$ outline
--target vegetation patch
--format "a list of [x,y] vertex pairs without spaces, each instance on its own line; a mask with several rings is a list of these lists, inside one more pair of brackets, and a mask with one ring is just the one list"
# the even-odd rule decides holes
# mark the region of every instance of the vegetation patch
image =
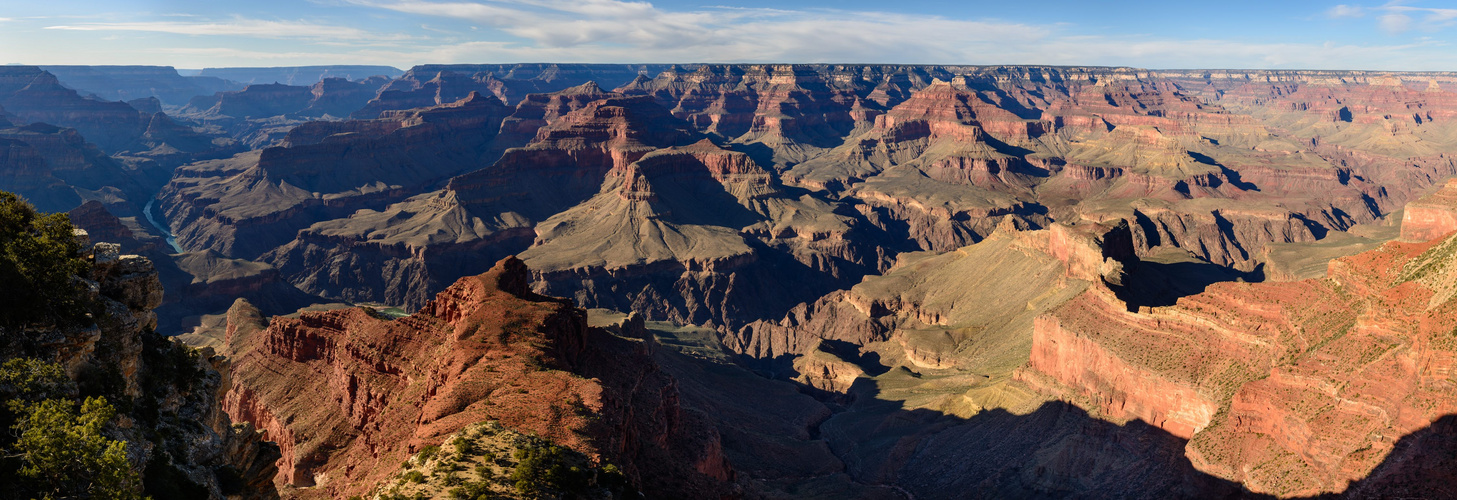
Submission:
[[636,494],[625,475],[616,466],[591,459],[582,453],[557,445],[546,439],[526,435],[504,428],[498,422],[491,421],[472,425],[445,440],[441,445],[428,446],[402,464],[402,470],[379,486],[368,498],[383,500],[400,500],[434,498],[465,500],[516,498],[543,499],[608,499],[630,497]]

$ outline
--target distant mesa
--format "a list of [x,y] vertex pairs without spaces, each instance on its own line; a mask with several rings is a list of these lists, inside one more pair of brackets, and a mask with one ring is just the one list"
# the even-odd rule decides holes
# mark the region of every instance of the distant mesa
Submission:
[[153,97],[168,105],[181,105],[194,96],[241,88],[241,84],[219,78],[202,76],[184,76],[169,66],[41,66],[42,70],[55,74],[62,84],[85,95],[94,95],[102,99],[113,101],[129,101]]
[[387,78],[396,78],[402,75],[404,71],[388,66],[333,65],[327,66],[270,67],[241,67],[205,68],[197,71],[195,76],[214,78],[238,83],[244,85],[274,83],[297,86],[310,86],[329,78],[342,78],[353,82],[375,76],[383,76]]

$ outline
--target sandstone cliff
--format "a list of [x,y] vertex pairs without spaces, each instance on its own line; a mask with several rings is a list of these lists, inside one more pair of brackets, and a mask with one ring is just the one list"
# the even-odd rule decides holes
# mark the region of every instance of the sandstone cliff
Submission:
[[1377,250],[1331,261],[1325,279],[1263,284],[1220,283],[1170,306],[1130,311],[1110,293],[1094,289],[1036,320],[1029,369],[1018,376],[1114,421],[1138,419],[1190,440],[1185,452],[1197,468],[1242,483],[1253,491],[1284,496],[1340,492],[1384,462],[1388,468],[1411,458],[1391,454],[1396,440],[1457,409],[1445,372],[1451,316],[1450,251],[1457,241],[1445,238],[1423,243],[1388,243]]
[[1453,179],[1434,192],[1407,204],[1403,212],[1400,237],[1404,241],[1416,242],[1429,241],[1457,231],[1457,179]]
[[531,293],[527,268],[515,258],[504,260],[486,274],[461,279],[412,316],[391,321],[358,307],[264,321],[250,305],[240,301],[229,313],[225,352],[234,360],[237,374],[225,405],[230,416],[253,423],[281,444],[282,454],[277,481],[291,495],[307,497],[365,493],[396,470],[403,459],[478,421],[494,420],[511,429],[533,433],[620,466],[641,490],[658,497],[719,496],[733,475],[721,459],[717,435],[702,423],[702,417],[678,407],[675,384],[652,363],[653,342],[619,337],[587,326],[584,313],[565,302]]

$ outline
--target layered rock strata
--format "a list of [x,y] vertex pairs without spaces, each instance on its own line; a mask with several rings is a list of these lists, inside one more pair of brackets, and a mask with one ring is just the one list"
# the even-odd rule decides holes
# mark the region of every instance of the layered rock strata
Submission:
[[720,496],[733,474],[722,458],[717,434],[703,425],[703,417],[681,409],[673,380],[659,372],[651,358],[654,342],[620,337],[587,326],[584,312],[561,300],[537,295],[529,290],[529,272],[520,260],[505,259],[488,273],[459,280],[414,315],[391,321],[359,308],[304,313],[294,318],[276,318],[266,322],[244,301],[229,311],[225,351],[234,361],[237,373],[225,405],[230,416],[253,423],[279,442],[283,453],[277,481],[288,493],[302,497],[360,495],[391,474],[406,457],[472,424],[491,419],[519,432],[530,432],[622,467],[636,486],[653,497]]
[[1095,288],[1035,321],[1030,369],[1021,376],[1033,384],[1050,379],[1044,390],[1062,394],[1106,419],[1143,421],[1190,440],[1185,452],[1198,469],[1242,483],[1253,491],[1288,496],[1340,492],[1386,461],[1399,437],[1416,432],[1457,407],[1445,366],[1453,317],[1450,253],[1457,240],[1445,238],[1422,243],[1389,243],[1376,250],[1330,261],[1326,278],[1269,284],[1219,283],[1172,306],[1130,310],[1112,294]]
[[[182,167],[158,197],[182,248],[193,250],[213,249],[231,257],[252,258],[291,239],[295,232],[319,220],[344,216],[362,208],[379,208],[438,184],[449,176],[478,168],[491,161],[487,147],[506,112],[498,100],[474,95],[453,103],[394,115],[387,119],[300,127],[301,137],[312,137],[319,141],[296,139],[287,147],[270,148],[229,158]],[[328,127],[328,135],[307,131]]]

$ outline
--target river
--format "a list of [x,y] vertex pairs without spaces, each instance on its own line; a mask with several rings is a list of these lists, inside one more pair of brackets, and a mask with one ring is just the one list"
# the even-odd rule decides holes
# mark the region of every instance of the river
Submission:
[[173,249],[173,253],[183,253],[183,249],[179,246],[175,237],[170,230],[165,224],[159,222],[160,214],[154,214],[154,210],[157,210],[156,205],[157,199],[153,196],[145,206],[143,211],[145,218],[150,224],[164,235],[166,243]]

